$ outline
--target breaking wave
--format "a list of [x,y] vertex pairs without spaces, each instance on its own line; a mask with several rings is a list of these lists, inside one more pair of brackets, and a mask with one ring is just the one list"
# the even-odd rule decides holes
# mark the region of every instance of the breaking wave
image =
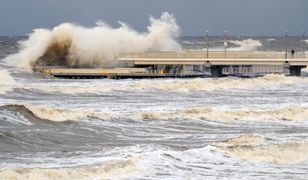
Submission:
[[37,168],[28,169],[24,168],[12,168],[0,169],[0,177],[4,179],[90,179],[103,179],[124,178],[137,172],[138,170],[137,164],[135,160],[127,160],[95,168],[94,167],[74,168],[49,169]]
[[266,40],[268,41],[266,42],[277,42],[277,39],[271,38]]
[[276,120],[289,121],[308,121],[308,107],[292,106],[293,107],[288,107],[280,109],[265,111],[257,110],[259,111],[245,111],[241,110],[235,111],[223,111],[215,110],[211,108],[195,108],[180,110],[172,112],[145,112],[138,114],[139,118],[143,119],[154,120],[159,120],[182,119],[196,119],[214,121],[230,122],[235,121],[272,121]]
[[297,164],[308,163],[308,156],[305,154],[308,150],[308,142],[280,142],[276,143],[268,142],[267,139],[262,136],[258,135],[251,135],[249,136],[241,136],[236,138],[230,139],[224,142],[218,143],[216,145],[220,151],[228,155],[238,157],[242,159],[256,161],[278,164]]
[[215,79],[207,78],[185,79],[174,79],[140,80],[116,82],[112,81],[102,81],[102,83],[95,83],[87,84],[82,82],[78,84],[71,84],[67,85],[61,84],[46,84],[42,83],[17,85],[13,87],[34,91],[39,91],[49,93],[77,94],[94,94],[106,92],[119,91],[146,91],[157,90],[173,92],[205,91],[229,90],[236,89],[260,89],[268,87],[274,87],[286,85],[292,85],[300,83],[307,83],[308,79],[299,77],[287,77],[283,75],[272,74],[257,78],[244,79],[240,78],[228,78]]
[[236,47],[228,48],[228,50],[235,51],[253,51],[257,49],[257,48],[262,46],[262,42],[261,44],[260,40],[247,39],[245,40],[240,41],[238,40],[230,40],[229,42],[235,45],[239,46],[240,47]]
[[118,28],[113,28],[100,21],[95,27],[89,28],[67,23],[59,25],[51,30],[45,29],[37,29],[29,36],[28,40],[20,42],[20,52],[17,54],[7,58],[7,62],[11,62],[19,67],[30,69],[32,65],[51,65],[58,66],[81,67],[113,66],[117,64],[117,57],[119,53],[128,52],[158,51],[171,50],[178,50],[182,49],[175,39],[179,34],[179,28],[173,15],[164,12],[158,20],[153,17],[150,18],[150,25],[147,33],[139,33],[132,29],[126,24],[122,22],[118,22],[122,25]]
[[184,80],[164,81],[156,80],[158,81],[148,80],[142,80],[132,84],[128,85],[128,89],[135,90],[157,89],[159,90],[176,92],[187,91],[213,91],[218,90],[241,89],[258,89],[271,86],[277,86],[282,85],[295,84],[301,82],[308,82],[308,79],[295,77],[287,77],[283,75],[272,74],[257,78],[245,79],[236,78],[238,79],[225,78],[219,79],[200,79],[202,78]]
[[78,111],[68,110],[54,109],[45,107],[41,107],[30,105],[24,105],[18,104],[20,105],[9,105],[1,106],[1,109],[6,109],[16,111],[21,113],[31,119],[39,119],[53,121],[57,122],[72,121],[79,121],[88,118],[95,118],[107,120],[112,118],[110,116],[102,113],[91,112],[87,111]]
[[308,121],[308,107],[297,106],[287,107],[279,109],[269,110],[234,110],[230,111],[218,110],[211,108],[207,107],[191,108],[173,111],[158,112],[156,111],[147,111],[136,113],[117,114],[97,112],[98,111],[80,111],[74,110],[56,109],[52,108],[29,105],[18,104],[20,105],[6,105],[0,107],[2,109],[6,109],[19,112],[26,116],[30,120],[34,119],[54,121],[54,122],[77,121],[86,120],[84,119],[94,118],[102,120],[122,119],[135,120],[164,120],[187,119],[194,119],[208,121],[216,121],[229,123],[239,121],[273,121],[277,120],[284,121]]
[[8,71],[4,70],[0,70],[0,94],[4,94],[9,91],[12,91],[13,89],[12,85],[16,83],[15,82],[14,78],[10,75]]

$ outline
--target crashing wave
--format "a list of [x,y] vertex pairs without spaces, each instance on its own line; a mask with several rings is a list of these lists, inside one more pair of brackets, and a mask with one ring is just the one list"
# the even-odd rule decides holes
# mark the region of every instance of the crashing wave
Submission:
[[0,70],[0,94],[5,94],[5,93],[13,90],[13,87],[12,87],[15,83],[15,81],[13,77],[11,76],[7,70]]
[[30,105],[25,105],[17,104],[15,105],[9,105],[1,106],[1,109],[6,109],[16,111],[22,113],[22,114],[28,116],[26,117],[32,120],[34,119],[45,120],[46,120],[58,122],[73,121],[78,121],[89,118],[95,118],[107,120],[111,119],[111,116],[110,116],[106,114],[87,111],[80,111],[68,110],[54,109],[45,107],[41,107]]
[[175,39],[179,34],[179,28],[173,15],[164,12],[158,20],[153,17],[150,18],[150,25],[147,33],[141,33],[137,32],[124,23],[120,22],[120,28],[113,28],[102,22],[98,22],[96,27],[88,28],[68,23],[62,24],[50,30],[46,29],[37,29],[31,34],[27,40],[20,43],[20,52],[7,58],[7,62],[11,62],[19,67],[30,69],[32,65],[48,65],[57,66],[80,67],[114,66],[117,62],[117,58],[120,53],[129,52],[159,51],[178,50],[182,49]]
[[142,80],[132,84],[128,85],[128,89],[133,90],[145,90],[156,89],[166,91],[179,92],[184,91],[214,91],[218,90],[241,89],[258,89],[270,86],[277,86],[282,85],[295,84],[301,82],[308,82],[308,79],[295,77],[287,77],[283,75],[272,74],[268,75],[258,78],[244,79],[237,78],[239,79],[221,78],[223,79],[200,79],[202,78],[183,80],[176,80],[171,82],[167,81],[155,80],[157,81],[149,80]]
[[273,121],[277,120],[284,121],[308,121],[308,107],[294,106],[280,109],[272,110],[260,110],[248,111],[241,110],[225,111],[215,110],[212,108],[205,107],[195,108],[191,108],[180,110],[168,112],[146,112],[122,114],[118,115],[113,114],[109,113],[103,113],[92,111],[82,111],[70,110],[56,109],[44,107],[35,106],[31,105],[9,105],[1,106],[1,109],[7,109],[19,112],[25,115],[30,119],[40,119],[58,122],[73,121],[79,121],[84,120],[90,118],[94,118],[102,120],[120,119],[141,120],[163,120],[186,119],[195,119],[207,121],[231,122],[240,121]]
[[260,40],[247,39],[245,40],[240,41],[238,40],[230,40],[229,42],[238,46],[240,47],[236,47],[228,48],[229,51],[253,51],[257,49],[257,48],[262,46],[262,42],[261,44]]
[[287,121],[304,121],[308,120],[308,107],[292,106],[293,107],[288,107],[280,109],[267,111],[223,111],[215,110],[211,108],[194,108],[182,110],[171,112],[143,112],[136,115],[139,119],[152,120],[160,120],[183,119],[196,119],[210,121],[220,121],[224,122],[243,121],[272,121],[276,120]]

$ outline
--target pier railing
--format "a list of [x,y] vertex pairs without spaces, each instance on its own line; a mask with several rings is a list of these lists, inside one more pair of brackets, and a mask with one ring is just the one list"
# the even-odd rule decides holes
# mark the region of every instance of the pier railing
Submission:
[[[245,59],[249,58],[254,59],[285,59],[286,55],[286,53],[284,52],[261,52],[255,51],[257,52],[245,51],[230,51],[226,52],[222,51],[190,51],[170,52],[166,51],[164,52],[154,52],[132,53],[126,53],[120,54],[119,59],[124,58],[128,60],[131,59],[186,59],[220,59],[224,58],[229,59]],[[289,52],[288,55],[287,55],[289,59],[304,58],[308,57],[308,56],[303,53],[296,53],[293,55]]]

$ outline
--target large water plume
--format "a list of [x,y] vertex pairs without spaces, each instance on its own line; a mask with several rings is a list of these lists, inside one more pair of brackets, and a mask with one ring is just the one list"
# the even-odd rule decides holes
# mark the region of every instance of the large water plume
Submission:
[[20,52],[6,59],[11,62],[20,67],[29,69],[32,65],[50,65],[76,67],[83,67],[114,66],[117,62],[117,58],[120,53],[129,52],[157,51],[180,50],[181,46],[177,43],[175,39],[179,34],[179,28],[173,15],[164,12],[161,17],[157,19],[153,17],[150,17],[150,26],[148,26],[148,32],[144,33],[140,33],[134,30],[124,23],[120,22],[120,28],[114,28],[101,21],[96,23],[96,27],[90,28],[84,27],[68,23],[65,23],[53,28],[52,30],[44,29],[37,29],[31,34],[27,40],[20,42]]

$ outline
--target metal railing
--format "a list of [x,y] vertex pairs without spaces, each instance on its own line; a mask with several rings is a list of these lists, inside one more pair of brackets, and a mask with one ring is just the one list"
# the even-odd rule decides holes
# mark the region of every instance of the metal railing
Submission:
[[[169,52],[164,51],[160,52],[154,52],[132,53],[126,53],[120,54],[119,59],[174,59],[207,59],[207,57],[210,59],[221,59],[225,58],[236,59],[243,59],[247,58],[256,59],[266,59],[264,58],[273,59],[285,59],[285,52],[269,52],[247,51],[231,51],[227,52],[221,51],[210,51],[207,55],[207,51],[189,51],[173,52]],[[306,58],[304,53],[295,53],[294,56],[290,53],[288,55],[288,59],[293,59]]]

